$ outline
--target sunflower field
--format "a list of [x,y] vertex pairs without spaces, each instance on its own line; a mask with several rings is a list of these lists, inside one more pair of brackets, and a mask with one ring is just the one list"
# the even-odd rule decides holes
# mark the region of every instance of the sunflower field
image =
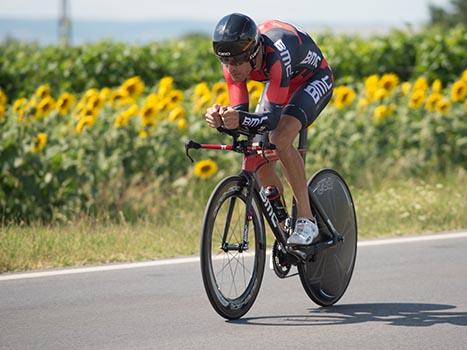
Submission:
[[[30,96],[39,85],[48,83],[54,96],[64,91],[80,94],[89,88],[101,88],[120,85],[123,77],[140,76],[146,84],[151,85],[165,76],[173,76],[177,83],[178,88],[185,90],[202,81],[212,84],[222,79],[222,75],[212,51],[212,45],[209,37],[193,35],[175,40],[136,45],[107,41],[69,47],[51,45],[43,47],[36,44],[11,41],[0,43],[0,85],[11,99]],[[331,33],[310,34],[331,62],[338,84],[356,83],[372,74],[396,73],[402,80],[412,80],[423,74],[430,81],[439,79],[445,84],[452,82],[465,67],[465,57],[467,57],[467,31],[465,25],[448,29],[435,27],[418,31],[408,29],[365,38],[354,35],[339,35]]]
[[[229,138],[207,127],[203,117],[206,109],[214,103],[229,105],[229,99],[225,83],[212,74],[208,80],[198,72],[204,62],[188,67],[193,84],[181,74],[166,74],[148,84],[147,77],[117,70],[120,81],[116,84],[104,85],[96,80],[79,85],[45,78],[27,95],[19,85],[26,83],[17,77],[17,89],[0,81],[0,201],[2,223],[40,220],[48,222],[104,212],[127,215],[139,207],[137,193],[143,193],[156,182],[158,190],[168,196],[185,192],[193,184],[217,180],[223,176],[239,172],[241,156],[219,152],[192,153],[197,163],[191,165],[184,153],[184,140],[191,139],[201,142],[230,142]],[[309,130],[308,173],[323,166],[336,168],[355,183],[363,184],[380,176],[419,175],[429,172],[447,172],[455,168],[467,168],[467,68],[464,61],[462,68],[436,79],[429,67],[416,76],[414,71],[408,75],[397,70],[376,71],[360,78],[343,75],[337,82],[331,103]],[[264,89],[261,83],[249,82],[250,108],[254,109]],[[212,71],[220,72],[220,63],[208,61]],[[153,62],[158,67],[149,65],[147,70],[160,68],[160,62]],[[169,66],[159,71],[170,72],[170,62]],[[86,87],[77,93],[77,86]],[[342,64],[336,71],[344,71]],[[116,76],[108,81],[115,82]]]

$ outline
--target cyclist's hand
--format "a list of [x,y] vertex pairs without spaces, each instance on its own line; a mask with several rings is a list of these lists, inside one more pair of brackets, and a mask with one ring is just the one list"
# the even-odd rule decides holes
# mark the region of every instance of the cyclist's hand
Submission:
[[217,128],[221,126],[222,126],[222,121],[220,113],[221,107],[220,105],[216,104],[215,103],[212,107],[208,108],[206,113],[205,115],[205,119],[209,126],[213,128]]
[[239,112],[231,107],[227,107],[226,109],[222,111],[221,115],[224,126],[227,129],[237,129],[239,126]]

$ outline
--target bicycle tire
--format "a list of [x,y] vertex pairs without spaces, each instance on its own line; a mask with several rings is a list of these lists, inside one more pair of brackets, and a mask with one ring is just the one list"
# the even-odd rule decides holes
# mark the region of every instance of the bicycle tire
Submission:
[[[257,196],[253,194],[252,209],[249,216],[251,220],[249,224],[249,240],[251,244],[249,251],[253,251],[253,262],[249,261],[249,256],[245,252],[232,253],[220,250],[225,222],[230,221],[228,229],[227,239],[230,243],[242,241],[246,207],[246,189],[243,185],[244,181],[240,176],[232,176],[226,178],[219,183],[211,195],[206,208],[203,223],[201,238],[200,262],[204,286],[211,305],[219,315],[227,319],[238,319],[248,312],[255,301],[260,288],[264,272],[266,248],[264,222]],[[239,267],[243,268],[244,290],[239,292],[235,283],[235,278],[239,277],[239,290],[242,276],[241,270],[238,277],[237,272]],[[235,288],[225,286],[224,278],[231,278]],[[231,220],[227,220],[229,208],[232,205]],[[217,255],[222,256],[222,263],[218,264],[221,259]],[[224,216],[225,207],[227,207],[227,212]],[[246,274],[250,275],[247,281]],[[252,229],[254,234],[250,235]],[[236,264],[234,269],[232,264]],[[250,269],[246,268],[247,264]]]
[[[349,284],[355,264],[357,249],[357,223],[355,209],[350,190],[342,177],[335,171],[331,169],[322,169],[313,175],[308,183],[308,187],[316,196],[337,231],[343,235],[344,240],[336,245],[316,253],[313,260],[298,264],[298,270],[301,282],[308,296],[317,304],[321,306],[329,306],[335,304],[344,294]],[[312,209],[318,221],[319,233],[316,243],[331,239],[331,234],[316,209]]]

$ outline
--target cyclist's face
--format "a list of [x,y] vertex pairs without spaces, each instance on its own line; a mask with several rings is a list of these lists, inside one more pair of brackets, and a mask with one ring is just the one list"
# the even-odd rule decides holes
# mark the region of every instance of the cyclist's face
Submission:
[[223,63],[229,72],[233,80],[237,82],[247,80],[248,77],[252,69],[249,61],[248,61],[240,63],[238,62]]

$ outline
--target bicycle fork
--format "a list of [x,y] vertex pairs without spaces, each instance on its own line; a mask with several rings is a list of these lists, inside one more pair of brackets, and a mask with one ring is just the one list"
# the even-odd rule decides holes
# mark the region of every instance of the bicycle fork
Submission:
[[253,218],[252,209],[253,194],[253,190],[254,183],[247,178],[245,178],[245,182],[240,189],[240,192],[247,188],[246,208],[245,212],[245,216],[243,221],[242,236],[242,243],[238,244],[230,244],[226,242],[236,201],[237,201],[237,197],[231,197],[230,200],[225,223],[223,233],[221,248],[224,252],[232,251],[236,251],[240,253],[248,250],[249,246],[248,234],[249,230],[249,225]]

